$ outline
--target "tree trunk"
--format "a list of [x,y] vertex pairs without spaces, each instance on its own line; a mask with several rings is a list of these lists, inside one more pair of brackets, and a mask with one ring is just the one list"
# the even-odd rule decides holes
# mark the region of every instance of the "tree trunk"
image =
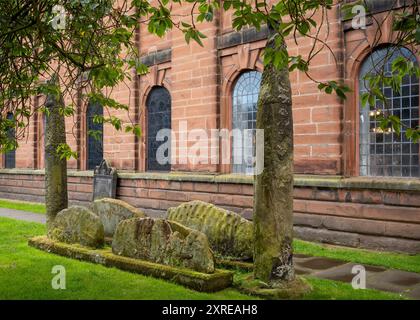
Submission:
[[[295,277],[293,263],[292,241],[293,235],[293,130],[291,89],[288,68],[279,70],[269,63],[265,68],[263,73],[258,103],[257,118],[257,129],[264,129],[264,169],[261,174],[255,176],[254,219],[254,277],[264,282],[272,285],[280,281],[292,281]],[[267,47],[274,47],[274,35],[268,41]]]
[[65,124],[64,114],[60,114],[60,110],[64,105],[63,97],[57,97],[53,95],[49,95],[46,100],[45,106],[48,111],[46,115],[45,146],[45,178],[46,200],[47,230],[49,231],[58,212],[68,207],[67,182],[67,172],[66,159],[60,159],[60,156],[57,152],[57,147],[61,144],[66,143]]

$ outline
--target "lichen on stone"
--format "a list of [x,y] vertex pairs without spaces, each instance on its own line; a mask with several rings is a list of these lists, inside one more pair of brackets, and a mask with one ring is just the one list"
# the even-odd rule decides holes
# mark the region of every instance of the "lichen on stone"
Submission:
[[80,206],[72,206],[63,210],[58,213],[48,234],[50,238],[59,241],[72,244],[81,244],[81,245],[95,248],[103,246],[104,242],[104,229],[99,217],[87,208]]
[[96,200],[91,204],[91,208],[94,213],[98,215],[104,227],[105,237],[112,237],[114,234],[118,224],[123,220],[132,218],[137,217],[146,217],[146,214],[140,210],[121,200],[109,198],[101,198],[103,199]]
[[201,272],[210,273],[214,272],[214,257],[206,236],[201,232],[187,228],[175,222],[169,221],[162,219],[140,218],[132,218],[120,222],[113,237],[112,248],[113,253],[118,255],[145,260],[166,265],[188,268]]
[[216,253],[222,256],[245,260],[253,257],[253,224],[239,215],[235,213],[199,200],[181,204],[177,207],[167,209],[167,220],[175,221],[195,230],[203,232],[208,238],[212,248]]

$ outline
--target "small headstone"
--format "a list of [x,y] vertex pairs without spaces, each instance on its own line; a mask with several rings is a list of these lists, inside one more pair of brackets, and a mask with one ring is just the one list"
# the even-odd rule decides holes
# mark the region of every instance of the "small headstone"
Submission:
[[71,244],[79,244],[90,247],[101,247],[104,243],[104,228],[98,216],[85,207],[79,206],[72,206],[59,212],[55,218],[51,229],[48,234],[51,239]]
[[104,158],[100,164],[100,165],[96,167],[94,171],[93,192],[93,200],[104,198],[116,198],[117,178],[117,173],[116,169],[110,166]]
[[94,201],[91,206],[92,211],[97,215],[98,215],[104,227],[105,235],[107,237],[113,237],[118,224],[123,220],[129,219],[135,217],[146,217],[146,215],[140,210],[121,200],[108,198],[103,198]]
[[118,255],[145,260],[161,264],[178,267],[182,267],[205,273],[213,273],[215,269],[214,266],[214,257],[206,236],[201,232],[187,228],[175,222],[162,219],[142,218],[133,218],[119,222],[113,238],[112,247],[112,252]]

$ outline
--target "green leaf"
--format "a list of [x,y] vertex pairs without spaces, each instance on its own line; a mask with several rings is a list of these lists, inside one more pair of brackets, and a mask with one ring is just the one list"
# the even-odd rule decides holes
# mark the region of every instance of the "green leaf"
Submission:
[[232,5],[232,1],[224,1],[223,4],[223,8],[226,12]]
[[366,107],[366,106],[368,102],[369,97],[369,93],[367,92],[364,93],[360,96],[361,102],[362,107]]
[[56,150],[56,152],[59,156],[61,160],[64,159],[68,160],[73,157],[75,159],[79,158],[77,152],[71,150],[70,146],[69,145],[65,143],[60,143],[62,144],[59,144]]

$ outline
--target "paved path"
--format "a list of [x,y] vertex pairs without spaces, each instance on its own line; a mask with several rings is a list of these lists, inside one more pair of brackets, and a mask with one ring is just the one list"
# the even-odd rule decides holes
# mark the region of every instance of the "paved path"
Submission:
[[[387,269],[382,267],[366,265],[327,258],[307,256],[295,253],[294,258],[296,273],[302,275],[304,274],[326,279],[345,282],[351,284],[353,278],[357,275],[352,273],[353,266],[364,266],[366,273],[366,288],[397,293],[407,296],[413,299],[420,299],[420,273],[409,272],[393,269]],[[356,269],[354,273],[360,273]]]
[[[366,272],[366,287],[368,288],[397,293],[402,294],[411,298],[420,300],[420,273],[409,272],[393,269],[388,269],[381,267],[364,265]],[[295,254],[294,259],[297,274],[303,275],[304,274],[326,279],[351,283],[355,274],[352,273],[353,266],[361,264],[351,263],[339,260]],[[17,210],[0,208],[0,217],[6,217],[21,220],[41,223],[45,223],[45,215]]]
[[46,218],[45,214],[43,214],[28,212],[19,210],[4,208],[0,208],[0,217],[14,218],[15,219],[33,222],[36,222],[45,224],[46,220]]

